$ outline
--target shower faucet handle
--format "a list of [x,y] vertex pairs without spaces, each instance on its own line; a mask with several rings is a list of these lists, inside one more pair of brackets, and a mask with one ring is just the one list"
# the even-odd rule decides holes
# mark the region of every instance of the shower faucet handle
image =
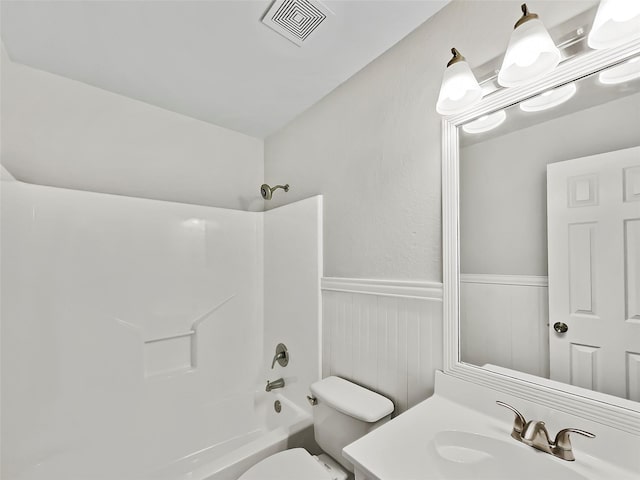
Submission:
[[279,343],[276,348],[276,352],[272,362],[271,369],[274,369],[276,361],[280,366],[285,367],[288,365],[289,359],[289,354],[287,348],[283,343]]

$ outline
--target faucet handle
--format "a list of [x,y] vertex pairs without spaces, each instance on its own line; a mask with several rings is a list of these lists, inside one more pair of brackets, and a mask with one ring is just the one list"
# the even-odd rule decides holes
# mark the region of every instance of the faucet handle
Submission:
[[276,361],[283,367],[287,367],[289,360],[289,354],[287,348],[283,343],[279,343],[276,348],[276,353],[274,357],[272,362],[271,369],[274,369]]
[[273,357],[271,368],[272,369],[274,369],[276,361],[279,361],[280,359],[284,359],[286,354],[282,352],[278,353]]
[[583,430],[571,428],[566,428],[558,432],[553,443],[553,454],[566,460],[571,461],[576,460],[572,452],[572,445],[570,439],[570,433],[576,433],[589,438],[595,438],[595,434]]
[[496,401],[497,405],[504,407],[512,411],[515,415],[513,427],[511,435],[515,440],[521,441],[522,437],[522,433],[526,423],[527,423],[523,415],[514,407],[504,402],[500,401]]

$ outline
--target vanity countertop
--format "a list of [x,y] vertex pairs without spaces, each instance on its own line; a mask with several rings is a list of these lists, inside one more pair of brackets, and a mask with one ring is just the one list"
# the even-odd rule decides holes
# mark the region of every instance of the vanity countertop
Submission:
[[[612,450],[613,446],[620,445],[620,438],[614,439],[610,428],[596,424],[572,423],[575,419],[549,412],[545,417],[534,411],[531,417],[546,421],[552,438],[560,427],[589,427],[597,437],[592,440],[573,434],[572,439],[576,461],[568,462],[539,451],[510,438],[513,414],[495,404],[495,400],[503,400],[515,406],[529,419],[527,412],[532,409],[525,400],[513,399],[492,390],[478,395],[478,388],[488,389],[474,385],[459,402],[451,399],[451,392],[439,393],[438,385],[456,383],[438,372],[435,395],[415,406],[386,424],[346,447],[342,454],[356,466],[356,479],[399,480],[465,478],[501,478],[501,471],[510,465],[519,471],[516,478],[553,478],[573,479],[637,478],[640,471],[640,460],[631,453],[640,447],[640,437],[628,434],[621,452]],[[477,440],[481,452],[467,446],[442,445],[443,437]],[[585,447],[599,449],[597,457]],[[465,405],[477,401],[479,409]],[[495,417],[482,411],[495,409]]]

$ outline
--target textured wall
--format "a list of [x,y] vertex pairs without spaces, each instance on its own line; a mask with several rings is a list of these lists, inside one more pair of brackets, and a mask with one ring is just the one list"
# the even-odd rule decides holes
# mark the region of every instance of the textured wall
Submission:
[[[454,1],[411,34],[265,142],[265,176],[268,182],[287,182],[291,184],[290,193],[276,197],[266,208],[322,193],[325,201],[325,276],[441,280],[441,226],[440,175],[441,141],[440,118],[434,110],[443,70],[450,57],[450,48],[455,46],[465,55],[472,67],[481,65],[504,52],[514,23],[520,16],[520,1]],[[588,0],[559,2],[527,2],[532,11],[537,12],[549,28],[593,6],[596,2]]]
[[2,139],[1,162],[17,179],[31,183],[83,190],[246,210],[261,210],[263,203],[258,191],[263,179],[263,141],[71,80],[12,62],[2,50]]

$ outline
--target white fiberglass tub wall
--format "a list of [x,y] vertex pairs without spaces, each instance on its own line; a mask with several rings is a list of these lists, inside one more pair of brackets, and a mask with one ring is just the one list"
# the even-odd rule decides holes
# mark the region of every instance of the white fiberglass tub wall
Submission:
[[[273,400],[264,390],[265,369],[263,347],[263,214],[66,190],[2,181],[2,479],[70,480],[163,478],[163,467],[186,475],[206,461],[211,464],[207,472],[230,470],[219,462],[221,456],[251,464],[280,441],[279,449],[286,447],[286,436],[310,425],[309,416],[289,402],[283,402],[289,414],[279,418],[280,427],[264,417]],[[256,438],[270,431],[262,441]]]
[[283,376],[286,385],[281,393],[312,414],[306,398],[310,393],[310,385],[321,378],[320,352],[321,348],[321,282],[323,265],[322,252],[323,231],[322,227],[323,213],[323,196],[315,196],[264,212],[264,319],[264,364],[270,366],[278,343],[284,343],[289,348],[290,360],[286,368],[276,365],[265,373],[271,381]]
[[260,214],[137,199],[28,185],[17,182],[2,182],[2,468],[2,478],[36,478],[59,479],[125,478],[136,469],[143,471],[246,432],[245,426],[218,422],[218,417],[232,416],[252,404],[255,387],[260,382],[262,338],[262,225]]

